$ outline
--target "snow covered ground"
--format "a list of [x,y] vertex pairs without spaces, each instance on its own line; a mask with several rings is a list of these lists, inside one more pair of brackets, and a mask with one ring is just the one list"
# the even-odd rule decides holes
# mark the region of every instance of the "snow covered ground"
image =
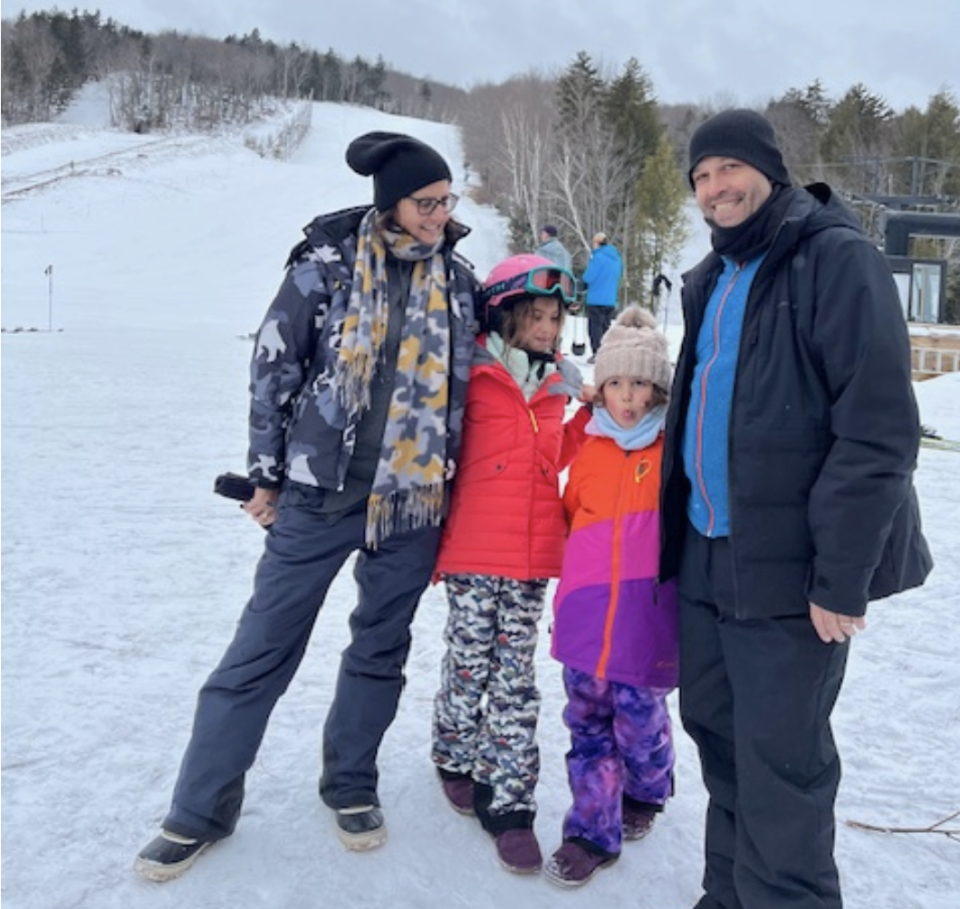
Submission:
[[[699,896],[704,798],[693,748],[678,726],[677,793],[653,833],[582,891],[562,893],[539,877],[515,877],[498,867],[490,838],[444,805],[428,756],[432,697],[437,684],[445,604],[440,587],[428,590],[418,615],[407,690],[381,755],[381,790],[391,836],[384,849],[363,855],[345,853],[316,794],[320,733],[354,596],[349,571],[334,586],[300,672],[274,715],[249,783],[244,815],[235,836],[214,848],[182,879],[162,886],[141,881],[131,870],[133,856],[162,820],[189,729],[195,692],[225,647],[250,588],[262,532],[234,506],[211,493],[215,474],[244,467],[248,341],[279,282],[286,253],[314,214],[370,200],[371,187],[342,164],[348,140],[372,128],[410,131],[436,146],[460,174],[464,160],[455,129],[352,107],[316,105],[310,138],[290,162],[260,159],[236,137],[134,137],[101,129],[102,118],[3,130],[2,384],[3,388],[2,682],[4,699],[2,750],[2,894],[10,909],[119,909],[364,906],[394,909],[577,906],[689,909]],[[960,622],[960,453],[923,449],[917,479],[937,568],[926,588],[872,607],[867,631],[856,639],[835,725],[846,767],[839,802],[838,854],[849,908],[954,909],[960,889],[960,843],[936,833],[880,834],[850,828],[848,820],[891,826],[924,827],[960,809]],[[545,851],[556,847],[567,799],[559,669],[548,658],[544,627],[538,666],[544,696],[538,830]],[[475,231],[462,247],[482,275],[506,252],[504,219],[465,198],[456,214]],[[924,422],[960,439],[960,374],[917,386]],[[697,231],[686,264],[703,252],[703,231]]]

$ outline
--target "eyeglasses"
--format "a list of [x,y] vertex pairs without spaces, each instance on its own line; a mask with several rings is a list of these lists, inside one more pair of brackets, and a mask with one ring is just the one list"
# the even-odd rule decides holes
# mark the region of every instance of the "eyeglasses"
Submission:
[[485,289],[483,295],[485,301],[512,291],[519,290],[534,296],[546,296],[560,294],[566,303],[571,303],[575,300],[576,280],[572,274],[564,269],[556,267],[541,266],[496,283]]
[[420,215],[431,215],[438,207],[442,207],[448,213],[454,210],[459,200],[459,196],[452,193],[439,198],[421,197],[408,196],[408,198],[415,204]]

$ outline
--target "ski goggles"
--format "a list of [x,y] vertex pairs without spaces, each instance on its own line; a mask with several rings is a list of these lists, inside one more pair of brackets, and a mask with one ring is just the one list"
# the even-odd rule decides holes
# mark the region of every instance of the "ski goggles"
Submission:
[[487,301],[509,293],[520,292],[536,296],[550,296],[559,294],[565,303],[572,303],[576,295],[576,280],[573,274],[564,269],[553,266],[540,266],[494,284],[484,290],[483,299]]

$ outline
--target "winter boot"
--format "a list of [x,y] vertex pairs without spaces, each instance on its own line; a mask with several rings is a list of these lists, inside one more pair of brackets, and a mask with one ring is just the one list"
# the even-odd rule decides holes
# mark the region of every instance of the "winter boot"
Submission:
[[549,858],[544,867],[544,873],[548,880],[561,886],[571,888],[584,885],[600,870],[614,863],[619,856],[599,851],[575,840],[568,840]]
[[455,773],[440,768],[439,773],[442,788],[448,802],[455,811],[464,815],[471,815],[475,814],[474,803],[474,780],[470,775]]
[[641,802],[624,796],[622,808],[622,835],[624,840],[639,840],[646,836],[651,830],[656,820],[657,814],[663,811],[663,806],[654,804]]
[[134,870],[148,881],[163,882],[177,878],[189,870],[202,852],[211,845],[213,841],[181,836],[163,829],[160,834],[139,852],[134,863]]
[[386,841],[387,833],[383,814],[381,808],[371,805],[364,805],[336,810],[337,833],[340,840],[347,849],[353,851],[366,851],[379,847]]
[[542,854],[535,834],[532,828],[524,827],[504,830],[496,835],[496,847],[499,860],[503,866],[514,873],[523,874],[534,874],[540,872],[542,865]]

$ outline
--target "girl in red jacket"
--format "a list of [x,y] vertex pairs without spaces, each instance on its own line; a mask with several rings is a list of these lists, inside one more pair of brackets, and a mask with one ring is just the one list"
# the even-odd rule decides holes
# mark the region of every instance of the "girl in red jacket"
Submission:
[[633,306],[623,312],[603,337],[594,372],[599,404],[585,430],[589,436],[572,464],[563,499],[570,523],[570,534],[554,604],[552,655],[562,663],[567,702],[563,718],[570,731],[571,746],[565,758],[573,802],[564,820],[562,844],[545,865],[549,880],[565,886],[580,886],[620,855],[622,841],[643,837],[672,792],[674,753],[666,695],[678,682],[678,613],[675,581],[658,584],[660,479],[664,421],[671,374],[667,343],[649,312]]
[[535,736],[540,700],[535,679],[534,656],[549,578],[559,577],[567,528],[557,480],[582,440],[588,411],[564,424],[567,403],[584,393],[578,369],[558,354],[565,304],[573,301],[574,277],[545,258],[520,254],[496,265],[484,285],[486,332],[478,337],[468,388],[462,450],[437,564],[437,576],[445,580],[449,604],[440,689],[435,700],[432,754],[447,798],[458,812],[477,815],[485,829],[495,837],[498,857],[509,870],[528,874],[539,871],[543,860],[533,828],[535,812],[534,790],[539,771],[539,753]]

